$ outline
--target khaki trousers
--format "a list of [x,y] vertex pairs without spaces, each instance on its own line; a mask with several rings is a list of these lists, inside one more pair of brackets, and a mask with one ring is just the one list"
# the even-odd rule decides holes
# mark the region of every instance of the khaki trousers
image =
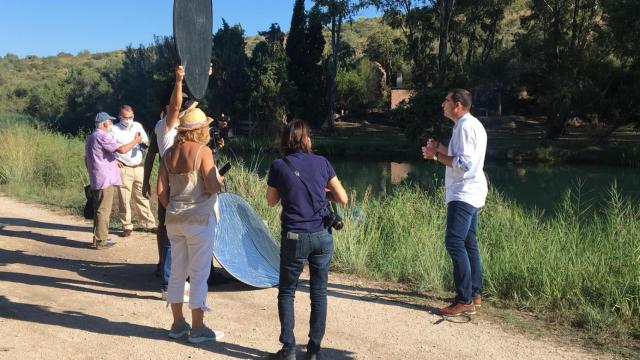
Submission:
[[142,195],[142,186],[144,171],[144,167],[130,167],[124,166],[120,168],[122,183],[118,190],[119,204],[119,214],[121,223],[124,230],[133,230],[132,217],[132,206],[137,213],[140,224],[143,228],[150,229],[156,227],[155,219],[151,209],[149,200]]
[[108,240],[108,229],[111,211],[112,209],[113,196],[115,191],[114,186],[107,187],[109,188],[98,190],[92,190],[94,210],[93,237],[93,244],[96,245],[104,242]]

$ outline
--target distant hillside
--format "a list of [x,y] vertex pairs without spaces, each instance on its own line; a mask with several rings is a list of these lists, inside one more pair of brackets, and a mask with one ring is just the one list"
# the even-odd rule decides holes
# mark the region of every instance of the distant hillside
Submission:
[[[14,111],[21,112],[27,105],[29,96],[24,96],[34,89],[35,84],[40,84],[45,81],[50,83],[63,82],[71,69],[84,68],[96,69],[116,68],[121,66],[123,59],[123,51],[117,51],[102,53],[91,53],[84,51],[76,55],[62,52],[55,56],[42,57],[32,56],[20,58],[12,54],[7,54],[0,58],[0,111]],[[350,44],[355,51],[357,56],[361,56],[364,51],[368,36],[389,27],[382,23],[380,18],[362,18],[344,24],[342,34],[343,40]],[[246,37],[246,52],[250,56],[256,44],[263,40],[262,36],[257,35]],[[329,44],[330,33],[326,28],[324,32],[327,43],[325,53],[330,54]]]
[[[368,37],[372,34],[384,29],[390,29],[389,25],[383,24],[380,17],[376,17],[374,18],[361,18],[357,19],[352,22],[347,22],[343,24],[342,33],[342,39],[353,47],[357,55],[361,55],[365,48]],[[246,53],[250,56],[256,44],[263,40],[263,37],[259,35],[246,37]],[[330,52],[329,43],[331,36],[330,32],[326,27],[323,31],[326,43],[325,53]]]
[[24,94],[29,93],[34,86],[45,81],[50,82],[64,81],[71,69],[83,67],[98,69],[121,65],[123,57],[123,51],[117,51],[93,54],[87,51],[74,55],[62,52],[55,56],[44,57],[30,56],[21,59],[11,53],[0,58],[0,111],[21,111],[27,105],[23,103],[29,99]]

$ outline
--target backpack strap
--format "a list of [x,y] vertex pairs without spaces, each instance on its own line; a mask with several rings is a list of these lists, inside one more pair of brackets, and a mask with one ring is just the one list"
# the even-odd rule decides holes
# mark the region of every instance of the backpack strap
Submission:
[[289,168],[294,175],[298,178],[303,185],[307,191],[310,201],[315,215],[315,213],[317,213],[327,206],[327,204],[323,201],[322,200],[322,205],[320,209],[316,210],[315,204],[313,198],[313,197],[307,185],[300,175],[300,173],[297,169],[290,161],[285,155],[282,159]]

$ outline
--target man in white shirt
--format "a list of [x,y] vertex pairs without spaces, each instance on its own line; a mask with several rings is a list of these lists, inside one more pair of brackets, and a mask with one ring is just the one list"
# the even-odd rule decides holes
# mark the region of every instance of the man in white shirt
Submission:
[[[120,207],[120,218],[123,228],[122,237],[129,237],[133,231],[132,216],[132,208],[138,213],[141,226],[149,231],[156,232],[156,223],[150,205],[149,200],[142,195],[142,187],[144,174],[143,163],[143,147],[138,144],[126,153],[116,155],[117,164],[120,169],[122,184],[118,191]],[[121,105],[119,116],[120,121],[113,126],[111,134],[118,144],[125,144],[129,142],[139,133],[143,143],[147,148],[150,142],[144,129],[140,123],[134,121],[134,112],[130,105]]]
[[476,308],[481,306],[482,266],[476,235],[479,208],[485,205],[488,188],[483,168],[487,144],[487,134],[481,122],[469,113],[472,103],[472,94],[463,88],[449,91],[442,105],[444,115],[454,122],[453,133],[447,148],[431,137],[422,149],[424,159],[433,160],[446,166],[445,180],[447,211],[447,224],[445,239],[445,246],[452,260],[456,297],[453,304],[439,310],[442,315],[451,316],[476,313]]

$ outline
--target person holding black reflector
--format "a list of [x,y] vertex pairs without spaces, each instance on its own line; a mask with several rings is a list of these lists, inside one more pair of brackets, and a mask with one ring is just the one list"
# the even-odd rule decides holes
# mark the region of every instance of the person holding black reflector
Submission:
[[272,162],[269,172],[266,198],[269,206],[274,207],[279,201],[282,205],[281,225],[280,273],[278,299],[278,310],[281,327],[280,340],[284,347],[276,353],[270,355],[269,359],[296,359],[296,343],[294,335],[294,298],[299,277],[303,269],[305,261],[309,262],[311,310],[309,338],[306,359],[315,359],[320,349],[326,326],[328,273],[333,253],[333,238],[331,232],[332,221],[328,221],[329,210],[328,201],[346,205],[348,199],[347,194],[327,158],[313,154],[309,128],[305,123],[299,120],[293,120],[284,130],[281,140],[281,152],[283,157]]

